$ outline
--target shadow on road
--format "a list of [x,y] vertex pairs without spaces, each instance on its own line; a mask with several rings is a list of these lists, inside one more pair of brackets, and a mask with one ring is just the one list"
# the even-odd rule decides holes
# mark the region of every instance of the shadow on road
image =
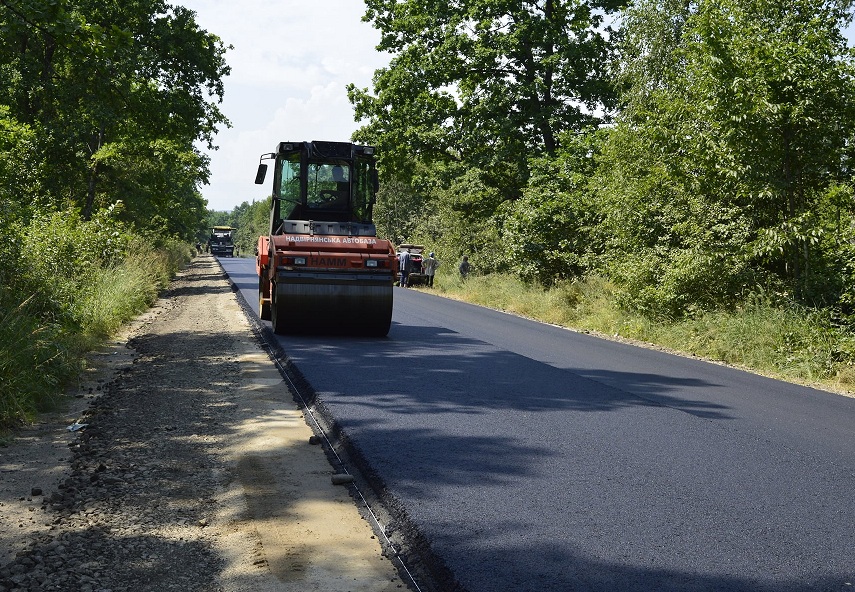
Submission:
[[[497,408],[524,411],[570,410],[598,412],[634,407],[665,406],[707,419],[728,419],[725,406],[689,397],[691,389],[716,386],[700,379],[607,370],[558,368],[512,353],[498,350],[489,345],[440,328],[395,324],[394,339],[336,339],[307,337],[282,340],[289,356],[299,366],[302,360],[323,364],[325,373],[348,375],[351,368],[359,368],[357,390],[346,394],[365,393],[364,405],[393,405],[397,413],[422,413],[426,411],[450,413],[486,413]],[[490,370],[485,380],[485,368]]]
[[[732,429],[730,408],[704,399],[703,389],[720,386],[706,380],[600,368],[555,367],[439,327],[396,324],[388,339],[289,337],[278,341],[315,390],[308,398],[325,418],[412,544],[418,562],[428,565],[441,590],[586,591],[649,591],[680,592],[846,590],[845,533],[832,525],[816,526],[826,507],[851,507],[842,492],[823,488],[824,502],[789,505],[784,500],[815,489],[792,473],[796,459],[773,455],[752,435],[712,447],[706,439]],[[836,541],[814,541],[818,531],[835,532]]]

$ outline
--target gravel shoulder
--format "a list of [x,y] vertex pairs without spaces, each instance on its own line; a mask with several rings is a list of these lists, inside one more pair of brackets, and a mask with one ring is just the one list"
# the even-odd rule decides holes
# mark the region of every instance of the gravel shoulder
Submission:
[[155,590],[294,592],[326,591],[379,592],[407,589],[346,486],[332,484],[333,470],[321,447],[309,444],[312,432],[275,366],[259,344],[220,267],[211,256],[199,256],[180,272],[155,306],[128,326],[125,332],[92,356],[91,364],[61,410],[20,431],[7,447],[0,448],[0,590],[108,592]]

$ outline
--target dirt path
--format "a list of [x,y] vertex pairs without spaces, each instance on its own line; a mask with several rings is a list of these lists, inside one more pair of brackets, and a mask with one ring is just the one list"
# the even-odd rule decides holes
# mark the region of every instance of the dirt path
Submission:
[[[377,592],[407,589],[345,487],[332,484],[333,470],[320,447],[308,444],[312,433],[274,366],[257,343],[224,275],[212,257],[199,256],[178,276],[156,306],[130,326],[127,333],[93,357],[93,367],[69,398],[68,410],[52,415],[20,434],[10,446],[0,449],[0,590],[104,592],[167,590],[290,592],[330,591]],[[68,432],[75,421],[87,427]]]

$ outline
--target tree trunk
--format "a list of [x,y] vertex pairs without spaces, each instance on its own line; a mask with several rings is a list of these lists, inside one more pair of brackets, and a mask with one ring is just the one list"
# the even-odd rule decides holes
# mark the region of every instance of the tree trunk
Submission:
[[[89,221],[91,218],[94,206],[98,168],[97,160],[92,157],[89,172],[86,202],[82,214],[83,219]],[[93,156],[102,145],[104,138],[104,129],[100,128],[94,136],[94,146],[89,148]]]

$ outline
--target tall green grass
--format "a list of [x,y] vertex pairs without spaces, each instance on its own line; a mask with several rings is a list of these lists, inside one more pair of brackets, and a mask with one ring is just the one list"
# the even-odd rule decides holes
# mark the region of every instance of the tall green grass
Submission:
[[437,277],[433,291],[446,296],[566,327],[645,342],[680,352],[745,368],[766,375],[838,391],[852,392],[855,388],[855,334],[851,328],[837,325],[827,311],[810,309],[793,304],[782,305],[756,297],[746,301],[743,306],[733,310],[705,312],[676,322],[654,319],[619,307],[616,287],[603,278],[592,277],[582,281],[560,283],[548,289],[524,283],[510,275],[495,274],[471,277],[464,282],[458,275],[447,272]]
[[[138,236],[131,241],[124,258],[119,262],[104,266],[88,265],[80,275],[58,282],[46,282],[41,293],[31,295],[16,303],[16,294],[5,291],[0,299],[0,431],[30,420],[39,412],[52,408],[61,398],[62,389],[82,371],[86,353],[114,333],[125,323],[151,305],[172,276],[191,256],[190,246],[176,241],[165,241],[155,248]],[[52,285],[59,287],[63,301],[50,306],[60,296],[49,292]]]
[[160,290],[166,286],[173,273],[189,258],[188,250],[181,245],[174,244],[155,250],[140,242],[132,246],[122,264],[107,268],[99,268],[93,271],[90,282],[82,288],[73,306],[73,316],[79,320],[83,335],[98,341],[114,333],[126,322],[151,305]]
[[49,408],[56,399],[60,385],[66,381],[79,369],[74,355],[69,348],[70,344],[59,325],[42,323],[35,313],[31,299],[0,313],[0,428],[9,426],[31,417],[38,411]]

